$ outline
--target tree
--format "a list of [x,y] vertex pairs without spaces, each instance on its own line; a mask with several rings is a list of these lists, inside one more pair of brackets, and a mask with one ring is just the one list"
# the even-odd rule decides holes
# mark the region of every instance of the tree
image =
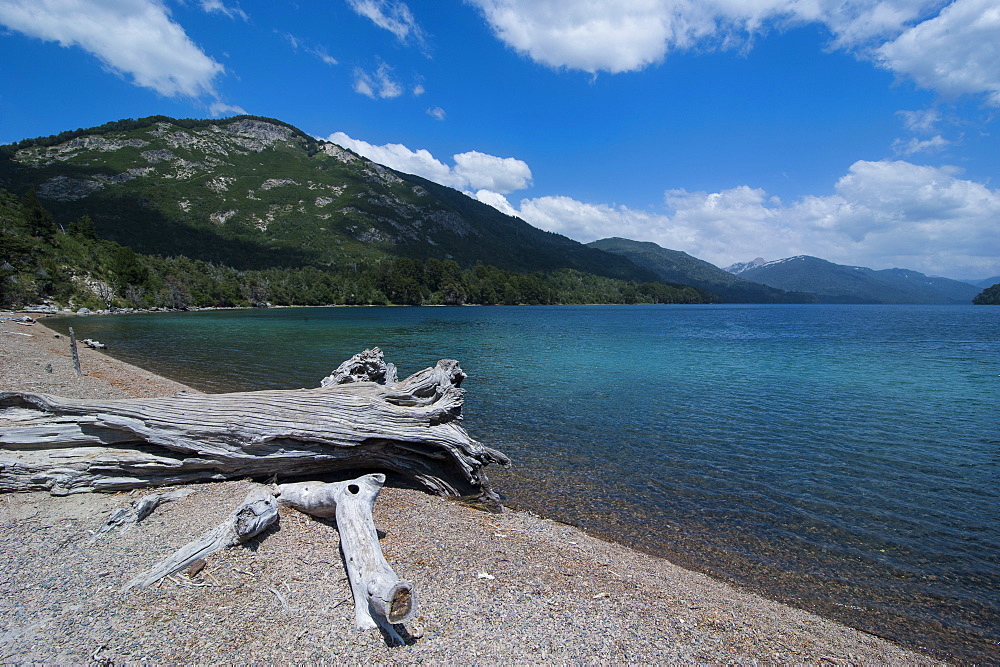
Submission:
[[425,278],[423,262],[409,258],[401,257],[383,264],[380,268],[377,280],[377,286],[393,303],[409,305],[420,305],[425,297],[429,297],[429,291],[424,282]]
[[424,273],[427,286],[433,292],[441,291],[446,285],[453,285],[461,282],[462,270],[458,263],[452,259],[440,260],[433,258],[428,258],[425,263]]
[[158,298],[159,305],[169,308],[180,309],[186,309],[191,305],[192,299],[191,295],[186,286],[175,275],[171,274],[166,276]]
[[149,276],[149,272],[141,257],[130,248],[123,246],[116,246],[112,253],[110,267],[115,276],[118,287],[123,290],[127,285],[145,286]]
[[115,295],[114,291],[108,283],[100,280],[95,280],[92,285],[92,289],[95,295],[104,303],[106,308],[110,308]]
[[35,190],[32,189],[27,192],[22,199],[22,203],[26,220],[28,225],[28,233],[35,237],[46,238],[50,238],[56,234],[57,227],[51,213],[43,206],[38,198]]
[[266,277],[257,277],[249,282],[245,287],[245,292],[246,298],[252,306],[257,307],[266,306],[270,298],[270,286]]
[[464,305],[467,301],[468,296],[462,284],[454,282],[442,287],[440,291],[441,296],[441,300],[444,305]]
[[71,235],[90,240],[96,240],[97,238],[95,227],[95,223],[89,215],[85,215],[78,219],[70,222],[68,232]]

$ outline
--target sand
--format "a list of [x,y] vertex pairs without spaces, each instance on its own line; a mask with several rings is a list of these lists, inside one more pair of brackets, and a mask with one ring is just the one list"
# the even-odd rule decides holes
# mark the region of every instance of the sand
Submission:
[[[141,525],[96,536],[91,534],[115,510],[141,494],[78,494],[57,498],[42,492],[0,495],[0,663],[182,663],[344,662],[481,664],[512,663],[934,663],[933,659],[879,638],[740,589],[527,512],[489,514],[412,489],[386,487],[375,504],[375,518],[387,560],[400,576],[415,583],[420,608],[416,620],[406,623],[409,644],[393,648],[378,630],[358,631],[353,626],[353,605],[339,552],[336,525],[281,508],[279,526],[247,545],[217,552],[193,579],[182,573],[149,589],[120,592],[125,582],[218,523],[245,496],[251,480],[191,485],[193,494],[161,507]],[[0,322],[0,391],[33,391],[81,398],[166,395],[186,387],[92,350],[81,349],[82,378],[74,373],[67,339],[42,326]]]

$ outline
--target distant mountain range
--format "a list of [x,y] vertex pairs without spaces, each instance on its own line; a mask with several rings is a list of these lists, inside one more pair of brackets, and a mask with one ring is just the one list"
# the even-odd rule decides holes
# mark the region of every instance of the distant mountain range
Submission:
[[836,264],[819,258],[804,255],[768,262],[759,259],[730,266],[726,270],[740,277],[776,288],[813,294],[822,303],[890,304],[969,304],[982,289],[962,281],[927,276],[920,272],[898,268],[881,270]]
[[959,281],[984,289],[995,285],[1000,284],[1000,276],[995,276],[990,278],[979,280],[968,280],[962,279]]
[[816,303],[817,299],[813,295],[776,288],[742,278],[719,268],[708,262],[694,257],[684,252],[662,248],[655,243],[634,241],[617,237],[603,239],[589,243],[589,247],[624,256],[639,266],[652,270],[661,280],[694,286],[717,294],[723,302],[738,303]]

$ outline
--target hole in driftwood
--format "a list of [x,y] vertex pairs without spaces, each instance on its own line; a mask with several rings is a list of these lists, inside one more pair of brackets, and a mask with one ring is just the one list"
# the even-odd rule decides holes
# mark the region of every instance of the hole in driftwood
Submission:
[[400,622],[408,617],[412,609],[412,603],[413,597],[410,588],[400,588],[393,597],[391,601],[389,614],[387,618],[392,623],[396,623]]

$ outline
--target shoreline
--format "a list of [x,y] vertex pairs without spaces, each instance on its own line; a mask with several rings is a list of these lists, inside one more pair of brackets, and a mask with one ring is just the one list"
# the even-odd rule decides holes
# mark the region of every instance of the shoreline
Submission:
[[[96,528],[114,508],[127,505],[130,494],[79,494],[59,499],[40,493],[0,495],[3,549],[10,561],[0,608],[5,630],[0,636],[0,657],[4,662],[129,661],[267,661],[316,660],[486,662],[769,662],[936,663],[932,658],[816,615],[772,601],[653,556],[593,537],[579,529],[520,510],[491,516],[413,489],[386,487],[376,503],[375,525],[387,534],[381,545],[396,572],[415,583],[420,606],[416,623],[406,625],[417,641],[408,647],[388,648],[377,631],[355,631],[334,529],[282,507],[280,528],[250,548],[228,549],[209,558],[204,587],[170,583],[144,591],[119,593],[120,584],[202,531],[215,526],[245,493],[246,481],[193,484],[196,494],[156,511],[150,521],[124,533],[110,533],[92,542],[86,530]],[[0,334],[1,391],[30,391],[82,398],[165,395],[188,387],[82,346],[80,351],[85,377],[76,377],[69,359],[68,340],[40,323],[28,327],[2,320],[0,330],[30,335]],[[81,589],[93,594],[78,600]]]

